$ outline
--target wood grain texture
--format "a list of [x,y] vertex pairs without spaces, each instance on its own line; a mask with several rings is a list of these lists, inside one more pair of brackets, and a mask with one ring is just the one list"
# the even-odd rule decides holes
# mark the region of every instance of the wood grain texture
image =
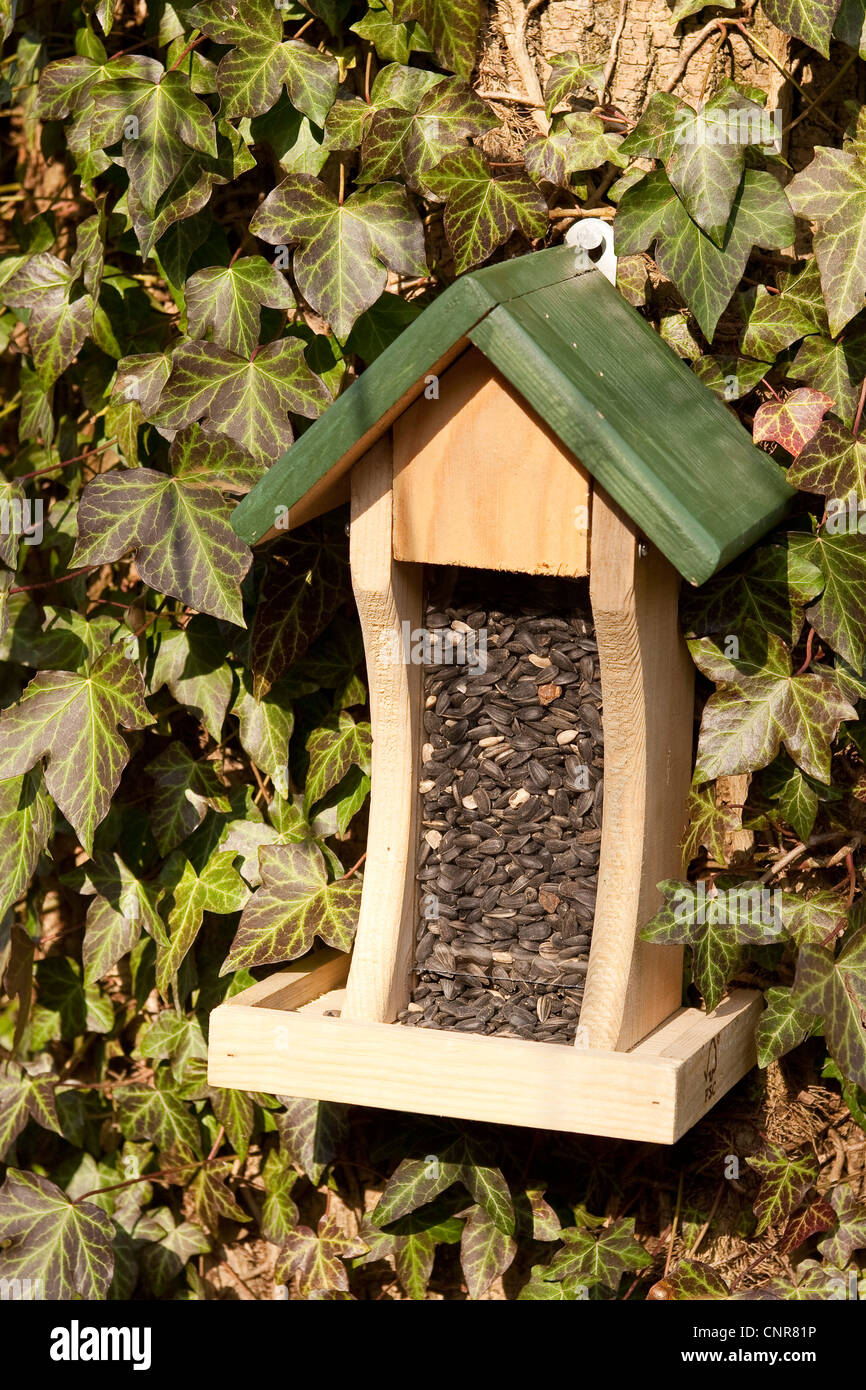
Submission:
[[755,1063],[754,1033],[762,996],[752,991],[735,991],[712,1016],[696,1010],[682,1010],[630,1053],[585,1049],[325,1017],[322,1010],[339,1007],[343,994],[336,990],[299,1012],[246,1003],[247,992],[234,997],[210,1015],[209,1084],[429,1114],[668,1144],[675,1142]]
[[372,733],[372,780],[366,862],[360,916],[347,988],[345,1017],[389,1023],[408,1002],[413,942],[414,862],[417,816],[417,766],[422,667],[404,660],[403,623],[411,630],[421,627],[422,569],[394,561],[392,552],[393,478],[391,438],[385,435],[352,472],[352,510],[350,552],[352,582],[362,628],[368,676]]
[[678,575],[653,546],[641,557],[637,530],[603,492],[596,489],[593,498],[590,593],[599,651],[603,700],[604,750],[604,807],[597,901],[579,1035],[592,1047],[629,1049],[680,1006],[682,949],[639,942],[638,933],[661,901],[656,886],[663,878],[681,876],[680,848],[691,771],[694,671],[677,626]]
[[394,552],[402,560],[527,573],[580,577],[587,573],[590,478],[520,395],[476,348],[468,350],[439,378],[437,398],[420,397],[394,423]]

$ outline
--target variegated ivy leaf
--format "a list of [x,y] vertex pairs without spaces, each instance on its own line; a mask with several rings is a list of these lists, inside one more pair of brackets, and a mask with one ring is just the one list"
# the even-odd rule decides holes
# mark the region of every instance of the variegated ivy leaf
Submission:
[[777,1060],[801,1044],[812,1032],[815,1020],[811,1014],[797,1006],[793,999],[792,990],[784,987],[773,987],[766,991],[764,1011],[758,1023],[756,1037],[759,1067],[765,1068],[773,1061]]
[[3,291],[4,301],[9,307],[28,310],[28,335],[32,357],[42,386],[49,387],[75,359],[92,327],[94,308],[93,296],[83,292],[71,267],[49,252],[41,252],[31,257],[9,278]]
[[254,693],[257,699],[263,698],[283,675],[304,655],[310,645],[328,625],[347,595],[348,579],[346,547],[327,541],[317,544],[295,540],[287,557],[287,563],[272,563],[266,574],[252,626],[250,661],[255,678]]
[[424,276],[427,270],[421,224],[404,188],[395,183],[380,183],[351,194],[341,203],[325,184],[310,175],[290,175],[269,194],[253,216],[249,229],[263,240],[275,245],[296,245],[292,266],[298,288],[313,308],[327,320],[339,338],[344,339],[361,313],[374,303],[385,289],[388,269],[398,273]]
[[711,1011],[717,1007],[742,961],[744,946],[776,945],[781,939],[782,925],[778,902],[762,884],[724,875],[715,879],[709,890],[704,882],[694,884],[669,880],[659,884],[664,904],[642,930],[641,939],[659,944],[689,945],[692,950],[692,965],[695,982]]
[[636,1239],[634,1218],[613,1221],[610,1226],[593,1231],[580,1227],[567,1228],[561,1234],[562,1245],[542,1274],[544,1282],[555,1282],[576,1278],[585,1285],[601,1284],[610,1289],[616,1289],[623,1273],[644,1268],[651,1263],[650,1255]]
[[[255,1108],[252,1097],[246,1092],[235,1089],[213,1088],[210,1094],[211,1103],[216,1117],[221,1125],[225,1128],[226,1134],[237,1156],[245,1160],[248,1152],[255,1125]],[[204,1045],[204,1058],[207,1054],[206,1043]]]
[[24,1067],[6,1058],[0,1073],[0,1159],[4,1159],[15,1140],[31,1118],[44,1128],[62,1135],[55,1102],[56,1075],[32,1074]]
[[110,856],[99,856],[89,870],[88,879],[96,891],[87,913],[82,954],[85,986],[103,978],[137,943],[143,927],[151,936],[159,939],[163,932],[157,906],[161,891],[160,885],[140,880],[116,854]]
[[550,59],[550,71],[544,92],[546,116],[550,119],[555,107],[573,95],[591,88],[600,99],[603,94],[604,85],[604,68],[602,64],[582,62],[579,53],[571,51],[552,55]]
[[715,783],[691,787],[687,805],[688,827],[683,842],[683,863],[685,867],[698,855],[701,847],[705,847],[713,859],[720,864],[727,864],[726,837],[741,828],[742,811],[717,801]]
[[682,615],[687,636],[714,636],[721,644],[729,636],[737,637],[741,654],[756,656],[766,650],[766,633],[772,633],[790,646],[794,645],[802,629],[804,606],[823,589],[821,570],[795,547],[774,545],[760,547],[742,568],[731,567],[685,598]]
[[47,846],[53,828],[53,807],[43,787],[41,772],[35,770],[0,781],[0,919],[29,886],[41,853]]
[[104,268],[106,221],[104,209],[100,208],[99,212],[81,222],[76,229],[76,249],[70,261],[70,268],[75,276],[81,276],[88,292],[96,299],[99,294]]
[[166,999],[183,961],[194,943],[200,929],[205,911],[226,915],[240,910],[249,898],[249,890],[233,866],[233,853],[214,852],[200,868],[181,851],[175,851],[162,868],[159,878],[167,890],[160,909],[166,914],[167,943],[158,943],[156,979],[161,995]]
[[743,306],[747,324],[740,341],[742,352],[750,357],[772,361],[784,350],[803,337],[828,331],[828,326],[817,261],[810,260],[801,272],[785,274],[779,277],[779,293],[772,293],[767,286],[758,286],[743,297]]
[[445,158],[427,177],[427,184],[436,195],[446,201],[444,228],[454,256],[456,272],[461,273],[486,260],[515,231],[519,230],[528,239],[542,238],[549,226],[546,201],[525,175],[496,178],[478,150],[468,149]]
[[418,1159],[407,1158],[401,1161],[388,1180],[377,1205],[371,1215],[372,1222],[378,1227],[384,1227],[431,1202],[461,1178],[461,1164],[446,1151],[441,1157]]
[[819,223],[812,241],[821,276],[821,283],[828,312],[831,335],[836,336],[853,317],[863,309],[866,292],[866,161],[853,151],[819,146],[812,162],[795,177],[785,190],[794,212]]
[[303,1098],[280,1097],[285,1109],[273,1116],[280,1137],[281,1149],[289,1160],[316,1186],[320,1184],[326,1167],[334,1162],[348,1127],[348,1109],[344,1106]]
[[297,1276],[300,1296],[305,1299],[317,1293],[349,1291],[348,1276],[344,1261],[349,1258],[363,1254],[367,1248],[365,1243],[357,1237],[349,1237],[339,1228],[334,1219],[326,1214],[319,1222],[316,1234],[306,1226],[299,1226],[290,1234],[277,1258],[273,1277],[280,1282],[288,1282],[293,1276]]
[[431,45],[421,25],[414,20],[409,20],[406,24],[395,22],[391,12],[393,7],[390,0],[371,0],[364,18],[350,26],[351,31],[372,44],[379,58],[408,65],[412,51],[431,52]]
[[253,675],[245,669],[240,675],[239,689],[231,710],[238,720],[240,744],[257,767],[271,779],[275,790],[280,797],[287,798],[289,794],[288,773],[288,749],[294,725],[294,718],[291,707],[279,690],[257,701],[253,692]]
[[170,354],[163,352],[132,355],[118,361],[114,392],[138,404],[144,417],[149,417],[155,411],[162,389],[170,373],[172,360]]
[[275,1244],[282,1245],[299,1223],[299,1211],[291,1195],[292,1190],[299,1176],[292,1167],[288,1158],[281,1150],[271,1149],[267,1154],[263,1167],[263,1175],[265,1194],[262,1204],[261,1230],[263,1238]]
[[40,77],[38,92],[38,113],[43,120],[61,120],[75,112],[88,111],[88,122],[93,110],[91,94],[95,84],[110,77],[155,82],[162,71],[162,66],[154,58],[139,54],[118,54],[109,61],[102,56],[97,57],[78,54],[45,65]]
[[[836,652],[860,672],[866,662],[866,538],[857,531],[834,534],[825,529],[812,536],[804,534],[789,537],[791,546],[810,562],[818,566],[824,579],[823,593],[806,612],[806,617],[817,633],[827,641]],[[839,514],[845,522],[847,513],[843,509]],[[846,500],[843,494],[841,501],[844,507]]]
[[359,877],[328,883],[322,853],[311,840],[296,844],[264,846],[258,854],[263,884],[252,896],[244,909],[236,936],[220,973],[296,959],[310,951],[316,935],[327,945],[343,951],[349,951],[354,936],[360,907],[361,881]]
[[153,694],[166,685],[173,698],[196,714],[215,741],[219,743],[232,692],[233,672],[226,659],[225,642],[213,620],[205,617],[194,617],[185,628],[160,634],[147,684],[148,693]]
[[830,41],[842,0],[763,0],[763,7],[770,21],[785,33],[799,40],[828,58]]
[[48,790],[88,851],[92,850],[94,832],[108,811],[130,753],[118,727],[137,731],[155,722],[144,704],[144,687],[137,668],[116,647],[100,655],[83,674],[47,671],[39,673],[27,686],[20,700],[0,714],[0,764],[9,778],[21,776],[46,757],[45,781]]
[[[422,1229],[405,1235],[399,1235],[378,1231],[367,1220],[362,1227],[360,1233],[368,1248],[366,1254],[356,1262],[361,1266],[383,1260],[391,1260],[401,1287],[408,1299],[422,1301],[426,1298],[440,1237],[441,1226],[431,1230]],[[459,1239],[462,1222],[456,1221]]]
[[601,119],[589,112],[578,112],[564,116],[557,124],[557,128],[548,136],[536,136],[525,143],[523,152],[526,169],[534,179],[565,186],[574,172],[592,170],[608,162],[623,168],[627,160],[617,150],[622,138],[609,133]]
[[415,19],[423,26],[424,33],[428,35],[443,66],[468,81],[474,66],[477,47],[485,10],[484,0],[393,0],[392,10],[393,18],[402,24]]
[[834,790],[807,776],[790,759],[785,753],[781,753],[771,765],[761,774],[760,785],[762,791],[770,800],[784,819],[804,841],[808,840],[814,826],[820,800],[826,798]]
[[135,1224],[134,1237],[140,1251],[140,1264],[147,1286],[156,1298],[161,1298],[168,1290],[194,1256],[207,1253],[211,1248],[211,1242],[200,1226],[187,1221],[177,1221],[169,1207],[161,1207],[155,1210],[151,1209]]
[[768,173],[747,168],[735,198],[722,250],[693,221],[664,172],[656,169],[627,191],[620,202],[615,223],[617,254],[623,256],[644,250],[655,242],[655,258],[662,273],[672,280],[688,303],[708,341],[712,340],[718,321],[741,280],[754,245],[773,250],[791,243],[796,232],[791,209],[778,182]]
[[819,1164],[813,1152],[790,1156],[779,1144],[769,1144],[761,1152],[746,1159],[747,1164],[761,1175],[761,1186],[753,1208],[758,1221],[755,1234],[760,1235],[770,1227],[785,1223],[801,1203],[818,1178]]
[[761,405],[756,412],[753,425],[753,437],[756,443],[770,441],[777,443],[796,459],[819,430],[824,416],[834,403],[833,398],[806,386],[793,391],[783,399],[771,400]]
[[229,1220],[243,1224],[252,1221],[252,1215],[240,1206],[225,1180],[232,1174],[233,1160],[227,1157],[223,1162],[199,1168],[189,1185],[189,1192],[193,1213],[198,1221],[214,1234],[219,1234],[221,1220]]
[[866,1249],[866,1213],[862,1198],[856,1194],[850,1181],[834,1186],[829,1195],[829,1200],[837,1220],[836,1229],[818,1245],[819,1252],[835,1268],[844,1269],[856,1252]]
[[44,1298],[51,1300],[104,1300],[107,1296],[114,1268],[113,1240],[114,1224],[109,1216],[91,1202],[72,1200],[55,1184],[33,1173],[9,1168],[0,1196],[0,1280],[29,1280],[42,1289]]
[[820,1197],[813,1200],[790,1219],[777,1249],[781,1255],[789,1255],[801,1248],[810,1237],[816,1234],[825,1232],[831,1228],[835,1221],[835,1213],[829,1201]]
[[496,1225],[481,1206],[477,1206],[472,1209],[465,1224],[461,1241],[460,1261],[470,1299],[475,1300],[483,1298],[495,1280],[501,1276],[513,1261],[517,1251],[516,1242]]
[[149,1141],[162,1151],[169,1151],[184,1145],[200,1157],[202,1153],[201,1135],[195,1115],[179,1097],[166,1069],[162,1068],[157,1073],[155,1086],[137,1082],[125,1086],[118,1093],[115,1104],[115,1114],[122,1134],[128,1139],[139,1142]]
[[831,396],[835,403],[835,414],[849,423],[853,422],[858,405],[862,381],[866,371],[866,322],[861,315],[845,327],[839,338],[833,339],[825,331],[805,337],[786,374],[789,380],[803,381]]
[[847,895],[844,890],[828,889],[818,889],[807,898],[797,894],[791,901],[785,894],[785,925],[788,935],[801,947],[807,944],[828,945],[843,935],[851,923]]
[[[189,1017],[167,1008],[160,1011],[154,1019],[139,1033],[133,1055],[137,1059],[156,1061],[168,1060],[176,1080],[181,1081],[187,1064],[190,1060],[205,1060],[207,1056],[207,1045],[200,1025],[194,1016]],[[251,1107],[252,1103],[246,1093],[239,1093]]]
[[381,181],[395,176],[403,178],[415,191],[424,191],[426,175],[447,155],[462,150],[470,137],[477,138],[500,124],[491,111],[466,84],[456,78],[444,78],[426,90],[417,105],[409,109],[398,105],[381,107],[374,112],[363,135],[360,181],[366,183]]
[[84,488],[78,510],[78,540],[71,564],[111,563],[132,551],[140,577],[157,592],[177,597],[193,608],[245,627],[239,586],[253,559],[250,550],[233,532],[229,520],[232,508],[220,490],[232,487],[231,476],[226,474],[226,449],[237,458],[243,473],[251,461],[225,440],[217,440],[194,427],[176,439],[168,456],[173,473],[161,473],[149,468],[115,469],[96,478]]
[[371,768],[372,740],[370,725],[365,722],[357,723],[345,709],[308,735],[306,746],[310,762],[305,784],[305,804],[308,809],[339,784],[354,766],[369,774]]
[[[695,1260],[682,1260],[669,1275],[652,1286],[647,1296],[647,1300],[712,1301],[729,1299],[730,1291],[724,1281],[713,1268]],[[702,7],[705,0],[699,0]]]
[[866,504],[866,437],[856,437],[851,429],[832,414],[822,422],[788,472],[788,480],[803,491],[846,502],[852,491],[859,503]]
[[800,949],[792,998],[797,1007],[823,1019],[827,1047],[845,1077],[866,1089],[866,927],[860,926],[844,943],[837,957],[834,945],[803,943]]
[[226,268],[210,267],[197,272],[187,280],[184,292],[187,314],[187,332],[192,339],[210,338],[243,357],[250,357],[259,340],[261,307],[289,310],[294,306],[294,297],[284,277],[261,256],[247,256],[239,259]]
[[247,359],[216,343],[200,341],[183,344],[173,354],[171,373],[152,418],[158,426],[176,430],[202,419],[209,434],[226,434],[239,443],[260,462],[268,466],[290,446],[294,436],[288,417],[290,412],[314,419],[332,399],[324,384],[306,363],[302,339],[288,336],[266,345]]
[[181,170],[189,149],[216,157],[216,139],[213,115],[205,103],[191,92],[188,77],[179,71],[162,71],[154,77],[113,75],[91,88],[95,108],[90,124],[91,146],[100,150],[122,142],[122,160],[138,198],[147,213],[153,214],[159,199]]
[[698,668],[710,679],[723,684],[705,706],[698,748],[697,771],[698,781],[759,770],[773,761],[782,746],[806,773],[827,784],[830,779],[830,748],[841,721],[857,717],[853,707],[842,695],[832,675],[813,673],[794,675],[790,657],[780,639],[768,633],[766,660],[730,659],[708,638],[688,644]]
[[155,787],[151,803],[151,825],[160,853],[166,855],[196,830],[203,820],[209,807],[228,812],[229,802],[224,785],[219,779],[214,762],[194,760],[183,744],[174,741],[148,765],[147,771]]

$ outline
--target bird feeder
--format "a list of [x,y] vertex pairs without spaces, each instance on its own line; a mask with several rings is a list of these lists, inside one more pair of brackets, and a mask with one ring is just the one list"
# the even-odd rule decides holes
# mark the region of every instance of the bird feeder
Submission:
[[[295,526],[351,498],[350,562],[366,652],[373,742],[369,836],[359,924],[352,957],[325,949],[269,976],[216,1009],[210,1018],[209,1077],[213,1085],[460,1118],[664,1143],[674,1142],[754,1065],[759,993],[735,989],[712,1014],[682,1006],[682,950],[641,942],[638,933],[660,904],[658,883],[682,874],[681,849],[694,743],[693,670],[676,621],[681,579],[701,584],[779,521],[791,495],[780,469],[754,447],[740,424],[606,279],[585,249],[570,245],[515,259],[465,276],[438,298],[301,437],[236,509],[235,528],[251,545],[271,533],[281,511]],[[519,586],[586,592],[600,671],[603,735],[603,783],[590,940],[573,1040],[557,1045],[479,1028],[461,1005],[454,1026],[418,1026],[418,982],[437,962],[415,959],[423,935],[424,844],[441,844],[441,832],[425,830],[424,759],[431,757],[429,669],[407,655],[406,634],[427,631],[430,580],[464,583],[487,613],[485,589],[506,574]],[[464,840],[516,844],[507,787],[495,799],[456,796],[456,827],[470,825]],[[460,887],[448,896],[446,968],[460,940]],[[532,923],[557,900],[529,867]],[[554,754],[541,767],[534,824],[549,820],[555,796],[543,783]],[[483,951],[473,970],[476,997],[496,988]],[[567,815],[558,820],[557,847],[580,841]],[[509,908],[486,919],[485,937],[509,927]],[[463,756],[463,774],[479,761],[474,748]],[[568,709],[556,726],[568,740]]]

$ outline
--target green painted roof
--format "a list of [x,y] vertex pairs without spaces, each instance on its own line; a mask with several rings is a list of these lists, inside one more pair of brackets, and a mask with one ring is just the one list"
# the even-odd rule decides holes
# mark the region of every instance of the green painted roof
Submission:
[[690,583],[702,583],[779,522],[794,494],[781,468],[754,446],[738,420],[597,270],[577,270],[579,249],[560,247],[518,258],[465,276],[443,293],[325,412],[272,467],[233,513],[232,526],[252,545],[273,527],[278,507],[293,507],[367,435],[371,443],[383,422],[461,338],[468,338],[499,370],[605,490]]

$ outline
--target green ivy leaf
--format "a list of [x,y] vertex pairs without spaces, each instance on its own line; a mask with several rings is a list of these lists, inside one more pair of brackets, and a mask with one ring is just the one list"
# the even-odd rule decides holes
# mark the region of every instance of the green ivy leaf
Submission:
[[723,1279],[709,1266],[697,1260],[681,1260],[672,1272],[650,1290],[649,1298],[660,1298],[687,1301],[710,1301],[725,1300],[729,1298],[730,1292]]
[[634,1219],[613,1221],[610,1226],[594,1231],[578,1227],[566,1229],[561,1234],[562,1245],[541,1276],[545,1282],[557,1282],[568,1279],[577,1279],[584,1284],[601,1284],[611,1289],[616,1289],[625,1270],[639,1270],[652,1263],[649,1254],[636,1240]]
[[287,417],[290,412],[314,419],[332,399],[323,382],[306,364],[302,339],[290,336],[265,345],[249,360],[218,344],[204,341],[191,342],[177,348],[173,354],[171,375],[163,389],[157,410],[152,418],[157,425],[177,430],[202,419],[209,435],[226,434],[243,446],[255,459],[268,466],[290,446],[294,436]]
[[517,1250],[516,1242],[502,1231],[481,1206],[475,1206],[470,1213],[463,1230],[460,1257],[470,1299],[475,1300],[483,1298],[494,1281],[501,1276],[514,1260]]
[[224,642],[215,623],[206,618],[194,617],[185,628],[164,633],[159,636],[147,686],[150,695],[167,686],[174,700],[190,709],[201,721],[216,743],[220,741],[224,722],[231,698],[233,682],[232,670],[226,659]]
[[786,1223],[816,1182],[819,1171],[818,1161],[813,1152],[791,1156],[778,1144],[769,1144],[758,1154],[747,1158],[746,1163],[761,1175],[761,1186],[753,1208],[758,1221],[755,1235],[760,1235],[770,1227]]
[[155,722],[144,705],[144,691],[141,675],[116,647],[97,658],[83,675],[61,672],[41,672],[28,684],[19,702],[0,714],[0,761],[8,777],[21,776],[46,757],[45,778],[47,789],[90,853],[95,829],[107,814],[129,756],[128,747],[117,727],[137,731]]
[[53,807],[43,787],[41,774],[36,770],[0,781],[0,919],[29,885],[41,854],[48,844],[53,825]]
[[852,429],[832,415],[823,421],[788,471],[788,480],[801,490],[846,502],[850,493],[854,493],[858,501],[866,502],[866,440],[855,436]]
[[749,659],[729,660],[708,638],[689,643],[693,658],[704,675],[724,685],[709,700],[704,711],[698,748],[697,771],[700,781],[757,770],[771,763],[783,745],[794,761],[808,774],[825,784],[830,782],[830,748],[841,721],[857,717],[832,676],[813,673],[793,675],[790,656],[777,636],[768,635],[766,660],[762,665]]
[[114,1226],[110,1218],[91,1202],[73,1202],[55,1184],[35,1174],[9,1168],[0,1197],[0,1280],[29,1279],[41,1285],[44,1298],[51,1300],[80,1299],[105,1300],[112,1279],[114,1264],[112,1245]]
[[259,207],[249,225],[253,234],[274,245],[296,244],[292,267],[298,287],[305,298],[329,323],[339,338],[344,339],[361,313],[374,303],[385,289],[388,269],[402,274],[424,276],[427,269],[420,221],[410,204],[406,190],[396,183],[380,183],[352,194],[341,203],[325,184],[310,175],[292,174],[274,189]]
[[244,357],[250,357],[259,340],[261,307],[289,310],[294,307],[294,297],[283,276],[261,256],[247,256],[239,259],[228,267],[211,267],[197,272],[187,280],[184,292],[187,314],[187,332],[192,339],[202,339],[209,336],[217,343]]
[[394,22],[391,13],[391,7],[382,0],[372,0],[364,18],[350,26],[350,30],[374,46],[378,58],[408,65],[412,52],[431,52],[431,45],[420,24],[413,20],[405,24]]
[[265,1194],[262,1206],[261,1230],[264,1238],[272,1243],[280,1245],[288,1238],[299,1222],[299,1212],[291,1194],[298,1177],[287,1156],[280,1149],[271,1149],[267,1154],[262,1170]]
[[298,1277],[300,1297],[307,1298],[316,1293],[348,1291],[349,1285],[344,1260],[365,1253],[366,1244],[358,1238],[345,1236],[333,1218],[326,1215],[320,1219],[316,1233],[304,1226],[299,1226],[289,1235],[277,1259],[274,1276],[277,1281],[286,1282],[294,1276]]
[[860,927],[845,942],[837,957],[833,946],[804,942],[800,949],[792,998],[797,1007],[823,1019],[827,1047],[845,1077],[866,1088],[866,927]]
[[256,699],[262,699],[299,660],[335,615],[347,593],[348,577],[345,548],[331,544],[313,545],[301,541],[294,543],[285,563],[273,563],[266,573],[252,627],[250,661],[255,678],[254,691]]
[[829,54],[829,44],[842,0],[763,0],[763,6],[769,20],[785,33],[801,40],[807,45],[821,53],[826,58]]
[[461,1164],[448,1157],[447,1152],[441,1159],[433,1155],[423,1159],[405,1159],[400,1162],[388,1180],[377,1205],[371,1215],[372,1222],[379,1227],[385,1226],[429,1203],[459,1180],[461,1176]]
[[812,259],[801,272],[785,274],[779,277],[779,293],[773,293],[765,286],[758,286],[743,297],[743,303],[746,325],[740,343],[743,353],[750,357],[772,361],[783,351],[803,337],[829,331],[817,263]]
[[142,1270],[155,1297],[160,1298],[166,1293],[192,1257],[210,1252],[211,1243],[204,1231],[198,1226],[186,1221],[177,1221],[168,1207],[161,1207],[144,1215],[135,1225],[134,1240],[145,1242],[140,1255]]
[[833,397],[836,414],[852,424],[858,406],[861,384],[866,371],[866,322],[859,318],[852,321],[837,339],[831,338],[827,331],[809,336],[804,339],[787,373],[789,379],[801,380]]
[[465,149],[467,138],[476,138],[498,127],[498,122],[488,107],[458,78],[445,78],[426,90],[415,107],[388,106],[377,109],[367,123],[363,137],[360,181],[367,183],[381,181],[395,176],[404,178],[411,189],[424,192],[427,175],[448,155]]
[[278,795],[286,799],[289,794],[288,771],[288,749],[294,725],[294,718],[291,707],[278,689],[258,702],[254,697],[252,672],[245,670],[240,673],[239,689],[232,707],[232,713],[238,718],[240,745],[260,770],[269,776]]
[[604,95],[604,64],[582,62],[579,53],[570,51],[551,55],[549,60],[550,70],[544,92],[546,117],[550,119],[556,106],[562,103],[569,97],[590,88],[594,90],[599,99]]
[[549,224],[546,201],[527,177],[520,175],[496,179],[478,150],[466,149],[443,160],[427,177],[427,183],[434,193],[446,201],[444,224],[447,237],[453,253],[457,272],[461,273],[486,260],[516,230],[529,239],[540,238],[546,234]]
[[[671,21],[672,26],[676,27],[684,20],[708,7],[709,0],[668,0],[668,3],[674,5]],[[728,9],[736,8],[736,0],[712,0],[713,6]]]
[[536,181],[546,180],[561,186],[567,186],[571,175],[576,172],[592,170],[608,162],[624,168],[626,160],[619,152],[620,137],[610,135],[600,118],[588,112],[578,112],[564,116],[550,136],[538,136],[526,142],[523,150],[526,169]]
[[756,656],[766,650],[766,633],[772,634],[790,646],[794,645],[802,629],[805,605],[822,591],[823,581],[821,570],[796,547],[774,545],[760,547],[745,563],[744,567],[731,567],[685,597],[682,614],[688,636],[714,636],[721,644],[729,635],[737,638],[742,653]]
[[205,760],[194,760],[184,745],[174,740],[146,767],[155,789],[151,806],[151,824],[160,854],[167,854],[194,832],[203,821],[208,808],[228,812],[229,804],[225,786],[218,777],[215,763]]
[[[701,230],[720,248],[724,248],[729,220],[744,172],[747,147],[755,130],[760,131],[764,111],[758,103],[746,99],[733,83],[728,82],[695,112],[681,105],[676,112],[676,128],[665,167],[667,175],[689,215]],[[736,120],[736,138],[731,140],[731,124]],[[741,137],[746,129],[749,136],[748,143]]]
[[860,0],[842,0],[841,6],[833,35],[859,52],[861,58],[866,57],[866,13]]
[[178,1096],[174,1087],[158,1072],[156,1086],[135,1082],[123,1087],[115,1099],[115,1111],[121,1131],[128,1139],[135,1141],[150,1140],[162,1152],[185,1146],[198,1156],[202,1156],[201,1134],[195,1115]]
[[[794,212],[819,223],[813,240],[832,336],[837,335],[853,317],[863,309],[866,290],[866,163],[853,151],[819,146],[811,163],[795,177],[785,190]],[[828,0],[837,8],[836,0]]]
[[818,1251],[835,1268],[844,1269],[857,1251],[866,1250],[866,1212],[861,1198],[857,1196],[850,1181],[834,1186],[829,1195],[829,1201],[836,1216],[837,1224],[833,1233],[818,1244]]
[[371,768],[372,740],[370,726],[367,722],[358,723],[345,711],[341,711],[324,725],[314,730],[308,737],[306,745],[310,760],[305,786],[305,805],[308,809],[339,784],[354,765],[369,773]]
[[403,24],[413,19],[419,22],[430,39],[443,66],[468,81],[473,70],[479,34],[481,30],[485,7],[482,0],[393,0],[392,11],[395,20]]
[[688,827],[683,842],[683,864],[687,866],[698,854],[702,846],[706,848],[714,860],[720,864],[727,864],[725,837],[741,828],[742,812],[736,809],[717,802],[714,782],[691,787],[687,804]]
[[765,997],[765,1007],[758,1024],[756,1037],[758,1052],[758,1065],[764,1069],[773,1061],[777,1060],[801,1044],[811,1034],[814,1024],[814,1017],[794,1003],[791,989],[783,987],[773,987],[767,990]]
[[12,274],[3,289],[3,299],[9,307],[28,310],[28,333],[30,348],[40,384],[46,389],[75,361],[93,324],[94,302],[90,294],[78,292],[76,277],[70,266],[49,252],[42,252],[28,258],[22,267]]
[[311,950],[316,934],[327,945],[346,952],[351,948],[360,908],[361,883],[358,877],[328,884],[322,853],[310,841],[297,844],[264,846],[260,851],[259,859],[263,884],[250,899],[243,911],[239,928],[220,973],[296,959]]
[[[167,892],[162,907],[166,914],[167,943],[158,943],[157,960],[157,985],[163,998],[167,998],[173,981],[200,930],[205,911],[221,914],[231,914],[241,909],[249,898],[249,890],[233,866],[233,853],[213,852],[200,869],[180,851],[174,851],[159,874]],[[226,973],[227,965],[221,973]]]
[[304,1173],[316,1187],[320,1184],[326,1167],[334,1161],[347,1128],[346,1107],[304,1098],[281,1098],[286,1110],[274,1117],[282,1148],[289,1160]]
[[26,1068],[6,1059],[0,1073],[0,1159],[5,1158],[11,1146],[31,1118],[42,1127],[62,1135],[55,1102],[56,1075],[30,1074]]
[[820,568],[824,581],[823,591],[818,599],[806,612],[806,617],[818,634],[830,644],[834,650],[858,671],[862,670],[866,659],[866,539],[857,532],[849,534],[828,534],[826,530],[812,536],[791,536],[790,541],[803,557]]

